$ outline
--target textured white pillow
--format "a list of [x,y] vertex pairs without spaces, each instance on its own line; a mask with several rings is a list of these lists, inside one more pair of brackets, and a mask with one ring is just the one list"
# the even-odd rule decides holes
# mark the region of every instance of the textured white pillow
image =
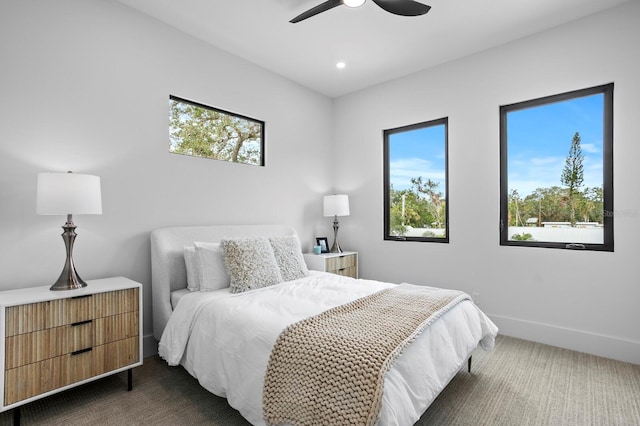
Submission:
[[211,291],[229,287],[230,281],[229,276],[224,265],[221,248],[219,243],[200,242],[194,242],[195,249],[197,254],[201,272],[200,281],[200,291]]
[[283,281],[288,281],[298,279],[309,275],[308,269],[304,260],[299,240],[297,236],[293,235],[291,236],[273,237],[269,238]]
[[200,267],[196,250],[194,246],[184,246],[183,251],[186,269],[187,279],[187,288],[191,291],[199,291],[200,287],[201,274]]
[[269,239],[262,237],[256,238],[226,239],[221,241],[220,245],[223,253],[225,266],[230,277],[230,285],[232,293],[238,293],[272,285],[282,282],[282,278]]

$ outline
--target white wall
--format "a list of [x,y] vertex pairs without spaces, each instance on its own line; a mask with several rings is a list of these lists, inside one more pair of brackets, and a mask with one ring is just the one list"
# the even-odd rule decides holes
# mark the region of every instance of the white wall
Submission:
[[[72,171],[99,175],[102,180],[103,216],[74,216],[78,234],[74,255],[79,275],[86,279],[122,275],[144,283],[144,324],[145,335],[152,334],[151,308],[149,233],[154,228],[176,225],[282,223],[296,227],[308,251],[317,228],[325,225],[321,214],[321,196],[331,191],[333,182],[331,170],[332,104],[331,100],[224,52],[217,50],[115,2],[99,0],[2,0],[0,10],[0,290],[52,284],[60,273],[64,260],[64,245],[60,236],[65,217],[35,215],[36,174],[42,171]],[[168,153],[168,101],[169,93],[266,121],[266,167],[249,166],[177,155]]]
[[[640,269],[638,265],[640,233],[640,199],[638,195],[640,145],[638,141],[640,109],[640,49],[640,2],[634,1],[617,8],[561,27],[338,99],[334,109],[336,152],[336,188],[351,195],[351,215],[341,222],[341,243],[360,252],[360,274],[365,278],[436,285],[480,293],[480,305],[498,323],[502,333],[628,361],[640,363]],[[537,248],[505,247],[499,246],[499,106],[615,81],[614,106],[614,171],[615,205],[615,253],[581,252]],[[383,157],[382,130],[449,116],[449,168],[450,244],[438,244],[383,241]]]

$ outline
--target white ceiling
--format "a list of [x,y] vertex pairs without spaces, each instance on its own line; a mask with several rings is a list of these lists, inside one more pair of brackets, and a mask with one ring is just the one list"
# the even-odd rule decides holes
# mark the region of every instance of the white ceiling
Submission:
[[[340,6],[296,24],[289,23],[290,19],[325,0],[117,0],[189,34],[330,97],[336,97],[396,78],[517,39],[615,6],[628,0],[424,0],[433,7],[428,14],[417,17],[402,17],[387,13],[370,0],[357,9]],[[341,70],[335,68],[338,61],[346,61],[347,67]]]

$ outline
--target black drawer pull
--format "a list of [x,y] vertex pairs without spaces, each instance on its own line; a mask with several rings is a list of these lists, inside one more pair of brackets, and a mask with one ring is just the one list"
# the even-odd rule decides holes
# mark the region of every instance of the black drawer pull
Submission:
[[83,298],[92,297],[92,294],[86,294],[88,295],[84,295],[74,296],[70,298],[72,299],[78,299]]
[[87,348],[75,351],[70,354],[72,355],[78,355],[87,352],[92,351],[92,347],[88,347],[90,348]]
[[86,321],[82,321],[70,324],[72,327],[77,326],[83,325],[85,324],[92,323],[92,320],[84,320]]

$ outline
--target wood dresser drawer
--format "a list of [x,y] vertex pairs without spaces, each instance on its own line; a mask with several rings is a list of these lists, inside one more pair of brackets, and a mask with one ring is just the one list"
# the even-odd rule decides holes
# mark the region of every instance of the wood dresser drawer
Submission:
[[93,323],[90,319],[89,322],[82,322],[77,325],[71,325],[53,328],[7,337],[5,340],[5,369],[7,370],[51,358],[83,349],[94,345],[94,338]]
[[92,295],[28,304],[10,307],[6,309],[6,313],[5,324],[7,337],[60,326],[92,319],[94,316],[93,305],[93,295]]
[[337,257],[327,258],[327,272],[336,273],[347,268],[354,268],[356,265],[356,255],[342,255]]
[[[60,292],[51,292],[44,288],[33,297],[52,299],[27,303],[13,303],[9,306],[2,306],[4,339],[3,344],[3,394],[1,410],[38,396],[112,372],[116,372],[142,363],[140,306],[141,302],[141,284],[122,278],[91,281],[85,289]],[[30,289],[25,289],[23,294],[19,290],[0,293],[9,295],[9,303],[29,300]],[[69,297],[62,297],[65,292]]]
[[353,277],[351,278],[355,278],[357,273],[356,271],[356,267],[355,266],[351,266],[351,267],[340,268],[332,271],[327,271],[338,275]]
[[5,400],[3,404],[7,405],[87,379],[134,363],[139,360],[139,339],[135,336],[130,338],[80,350],[7,370],[5,374]]

